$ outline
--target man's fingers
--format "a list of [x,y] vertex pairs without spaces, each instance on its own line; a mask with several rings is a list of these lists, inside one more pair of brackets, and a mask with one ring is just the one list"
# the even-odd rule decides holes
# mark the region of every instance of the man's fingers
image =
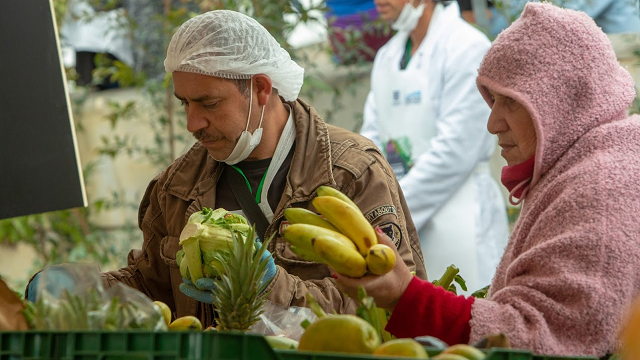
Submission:
[[196,280],[195,286],[199,289],[205,289],[210,291],[215,290],[216,286],[215,285],[215,280],[210,278],[203,278]]
[[197,290],[192,284],[182,283],[180,284],[179,285],[179,290],[184,294],[191,297],[191,293],[192,295],[194,291]]
[[210,291],[204,291],[200,290],[191,284],[182,283],[178,285],[180,291],[187,296],[199,301],[208,303],[212,303],[213,299],[212,295]]

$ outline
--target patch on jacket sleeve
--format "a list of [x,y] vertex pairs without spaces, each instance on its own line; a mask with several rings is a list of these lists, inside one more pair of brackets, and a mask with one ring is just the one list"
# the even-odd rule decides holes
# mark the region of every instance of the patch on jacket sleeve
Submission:
[[385,234],[390,237],[390,238],[394,243],[397,249],[398,248],[399,248],[402,239],[402,235],[400,227],[396,223],[392,222],[388,222],[386,223],[380,224],[378,225]]
[[391,214],[395,215],[396,219],[397,218],[397,214],[395,206],[391,205],[384,205],[377,207],[365,214],[365,218],[367,219],[369,223],[373,223],[376,219],[384,215]]

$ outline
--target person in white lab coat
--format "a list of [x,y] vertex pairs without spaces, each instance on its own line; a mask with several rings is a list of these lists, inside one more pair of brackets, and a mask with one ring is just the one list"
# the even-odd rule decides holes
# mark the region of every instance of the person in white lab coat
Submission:
[[489,285],[507,242],[509,234],[506,206],[496,182],[491,175],[488,162],[496,146],[496,139],[485,130],[490,111],[486,106],[476,86],[477,69],[490,44],[486,36],[462,19],[457,3],[416,0],[374,0],[380,17],[389,22],[397,32],[376,54],[371,75],[371,89],[365,104],[361,134],[371,139],[384,153],[398,177],[419,235],[429,279],[438,279],[449,264],[455,264],[466,281],[469,293]]

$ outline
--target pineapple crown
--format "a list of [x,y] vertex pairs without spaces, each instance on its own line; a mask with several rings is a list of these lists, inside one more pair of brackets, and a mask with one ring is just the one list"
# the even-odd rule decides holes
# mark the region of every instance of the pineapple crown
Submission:
[[266,249],[273,236],[259,245],[253,240],[255,236],[255,229],[253,225],[245,236],[236,232],[232,232],[233,246],[226,257],[218,256],[217,260],[221,262],[224,268],[224,275],[215,279],[216,289],[213,293],[213,304],[218,315],[218,330],[232,330],[247,331],[249,327],[258,321],[263,309],[268,293],[264,291],[268,285],[268,282],[262,281],[267,272],[267,267],[270,255]]

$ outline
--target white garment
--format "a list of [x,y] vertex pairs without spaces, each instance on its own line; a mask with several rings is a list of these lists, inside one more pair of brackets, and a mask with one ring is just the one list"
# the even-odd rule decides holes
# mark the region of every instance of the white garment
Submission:
[[110,53],[121,61],[130,66],[134,66],[133,51],[132,46],[127,33],[127,25],[124,20],[126,18],[123,8],[101,12],[96,12],[90,4],[85,0],[71,0],[68,5],[69,9],[64,21],[61,27],[60,32],[63,44],[73,47],[78,52]]
[[[284,162],[292,147],[295,141],[295,124],[293,118],[293,113],[289,105],[285,104],[285,105],[289,110],[289,117],[278,142],[277,146],[271,161],[267,170],[261,192],[259,207],[267,219],[270,224],[274,217],[272,209],[268,202],[268,191],[278,171]],[[251,221],[241,209],[233,212],[241,215],[246,218],[251,225]]]
[[400,71],[400,65],[409,33],[399,32],[377,52],[371,75],[371,89],[365,105],[361,134],[371,139],[385,154],[391,164],[402,158],[409,164],[394,167],[420,237],[428,275],[431,280],[439,278],[449,264],[455,264],[468,285],[468,294],[489,284],[508,240],[509,231],[505,204],[497,184],[490,174],[487,163],[496,146],[496,139],[487,131],[486,126],[490,111],[477,89],[475,81],[479,65],[490,44],[487,37],[460,18],[458,5],[452,2],[447,8],[437,5],[426,37],[412,57],[406,69]]

